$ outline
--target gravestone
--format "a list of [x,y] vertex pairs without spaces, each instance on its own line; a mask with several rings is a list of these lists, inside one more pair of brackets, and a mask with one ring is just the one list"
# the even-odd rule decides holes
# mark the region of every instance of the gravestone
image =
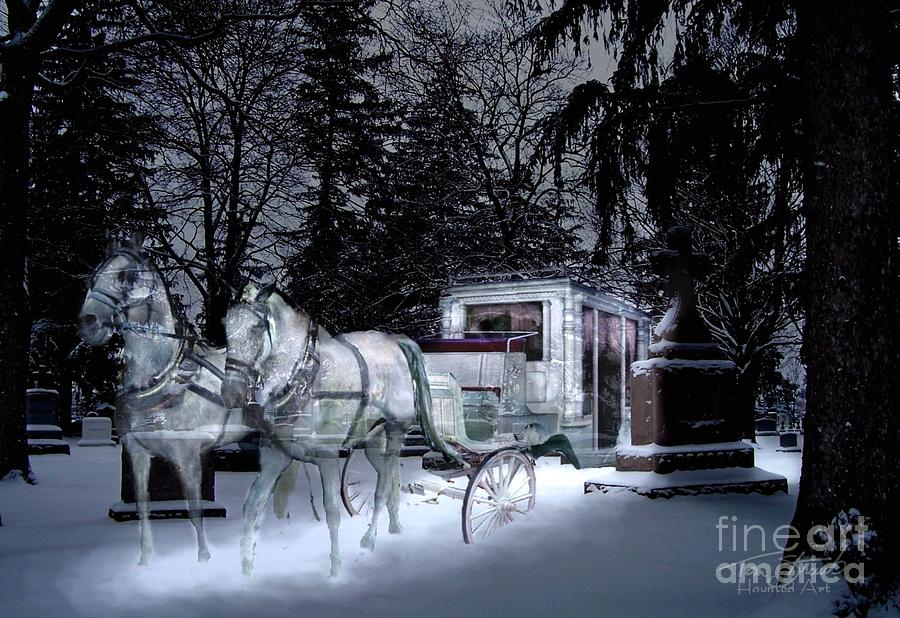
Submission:
[[97,446],[115,446],[116,444],[112,439],[112,424],[111,419],[104,417],[85,417],[82,421],[82,435],[80,440],[77,444],[82,447]]
[[755,468],[753,447],[741,441],[740,427],[735,416],[737,367],[719,350],[698,311],[695,284],[710,269],[707,256],[692,252],[690,230],[679,225],[668,232],[668,248],[653,252],[649,258],[655,272],[667,278],[666,290],[671,299],[668,311],[655,329],[648,360],[631,363],[632,412],[631,417],[632,445],[616,450],[616,471],[606,473],[598,480],[585,483],[585,492],[625,488],[650,497],[728,491],[772,493],[787,490],[786,479]]
[[760,418],[755,420],[755,433],[759,436],[772,436],[777,435],[777,422],[775,419],[767,418]]
[[[148,488],[151,519],[185,519],[189,517],[183,487],[176,468],[171,462],[159,457],[151,457]],[[121,455],[121,501],[110,507],[108,516],[116,521],[138,520],[137,506],[135,500],[134,477],[130,459],[123,447]],[[215,478],[214,455],[209,450],[201,457],[201,498],[204,517],[226,517],[226,508],[215,501]]]
[[801,447],[799,441],[799,433],[795,432],[784,432],[779,435],[779,447],[777,450],[780,452],[801,452]]
[[782,433],[779,437],[780,446],[787,448],[793,448],[798,446],[798,433]]
[[62,438],[62,430],[59,424],[57,399],[58,401],[58,394],[56,390],[36,387],[26,390],[26,428],[29,454],[33,455],[46,454],[70,454],[70,447]]

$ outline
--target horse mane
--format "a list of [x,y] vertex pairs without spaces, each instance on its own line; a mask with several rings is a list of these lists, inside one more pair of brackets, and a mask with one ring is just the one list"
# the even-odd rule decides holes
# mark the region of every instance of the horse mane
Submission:
[[[254,300],[257,302],[266,302],[273,294],[277,294],[282,300],[286,304],[294,311],[305,316],[312,321],[316,322],[311,313],[294,301],[292,297],[274,282],[261,287],[257,293]],[[244,289],[247,285],[254,282],[248,282],[238,291],[232,302],[239,302],[243,299]]]

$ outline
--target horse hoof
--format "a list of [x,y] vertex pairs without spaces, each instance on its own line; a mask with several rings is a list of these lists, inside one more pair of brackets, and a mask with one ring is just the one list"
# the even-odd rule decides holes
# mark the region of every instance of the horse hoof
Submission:
[[143,557],[138,561],[138,566],[147,566],[150,564],[150,560],[147,558],[143,558]]
[[372,551],[375,549],[375,540],[374,535],[366,534],[362,538],[360,542],[360,547]]
[[391,522],[389,525],[389,534],[400,534],[402,531],[402,525],[398,522]]
[[246,562],[242,562],[242,569],[243,575],[248,576],[253,576],[253,565],[250,563]]
[[339,575],[340,567],[340,563],[339,561],[336,563],[332,563],[330,570],[329,576],[330,578],[334,578],[338,576]]
[[199,552],[198,553],[198,562],[208,562],[210,559],[211,555],[209,551],[207,550],[203,550]]

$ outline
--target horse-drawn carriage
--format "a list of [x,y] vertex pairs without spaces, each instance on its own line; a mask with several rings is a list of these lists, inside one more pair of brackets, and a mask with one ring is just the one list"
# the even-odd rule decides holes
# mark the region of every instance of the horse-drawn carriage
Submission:
[[[551,435],[556,423],[555,415],[533,413],[525,403],[526,339],[538,335],[534,332],[469,332],[469,338],[426,338],[418,341],[426,363],[432,405],[430,421],[443,440],[459,450],[466,467],[436,451],[428,451],[422,458],[423,469],[445,480],[441,482],[419,479],[403,484],[406,492],[422,494],[428,492],[462,499],[462,535],[467,544],[485,538],[498,529],[529,513],[535,505],[536,485],[534,461],[541,456],[553,453],[562,456],[577,467],[579,462],[567,438],[561,434]],[[366,514],[373,498],[373,482],[367,465],[356,448],[347,453],[342,475],[342,500],[350,515]],[[445,481],[462,477],[468,478],[464,490]]]
[[[293,461],[311,462],[319,468],[331,545],[331,573],[337,574],[340,564],[338,533],[341,497],[350,513],[358,513],[366,496],[353,477],[361,449],[377,474],[371,521],[360,545],[374,549],[379,511],[388,509],[391,533],[399,532],[399,459],[405,434],[417,422],[430,451],[423,458],[424,469],[446,479],[469,477],[465,492],[444,486],[436,490],[463,498],[462,534],[467,543],[486,536],[534,508],[535,491],[534,459],[555,452],[579,464],[569,441],[572,427],[593,427],[595,445],[607,419],[599,414],[599,379],[621,385],[612,400],[616,419],[621,418],[626,351],[628,311],[636,326],[645,315],[562,277],[548,282],[525,282],[513,321],[507,305],[499,305],[490,290],[477,287],[461,292],[474,296],[443,302],[442,336],[414,343],[406,337],[370,331],[332,336],[271,288],[245,287],[225,318],[227,349],[214,350],[197,342],[176,311],[164,280],[138,241],[119,244],[95,272],[79,317],[79,332],[86,343],[102,346],[116,330],[123,334],[125,366],[117,406],[117,424],[134,471],[135,498],[141,527],[141,563],[146,563],[151,553],[148,481],[151,456],[163,457],[176,464],[182,478],[191,519],[198,534],[198,560],[210,558],[203,528],[200,463],[202,454],[256,430],[260,432],[260,469],[244,503],[243,572],[251,574],[256,536],[263,508]],[[599,373],[600,343],[621,332],[614,364],[622,370]],[[407,485],[412,492],[434,489],[426,480]],[[599,314],[608,315],[605,338],[600,337]],[[516,322],[538,326],[510,333]],[[632,356],[641,349],[640,331]]]

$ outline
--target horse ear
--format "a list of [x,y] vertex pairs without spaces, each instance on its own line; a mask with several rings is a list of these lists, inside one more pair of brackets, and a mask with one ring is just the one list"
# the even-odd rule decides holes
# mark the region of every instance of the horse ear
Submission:
[[106,231],[106,245],[107,255],[110,256],[113,254],[117,247],[116,245],[116,241],[113,235],[110,231]]
[[265,286],[260,292],[257,296],[256,300],[262,302],[267,301],[272,294],[276,291],[276,287],[274,283],[272,283]]
[[144,233],[141,231],[137,231],[132,235],[131,241],[138,250],[142,247],[145,237]]

